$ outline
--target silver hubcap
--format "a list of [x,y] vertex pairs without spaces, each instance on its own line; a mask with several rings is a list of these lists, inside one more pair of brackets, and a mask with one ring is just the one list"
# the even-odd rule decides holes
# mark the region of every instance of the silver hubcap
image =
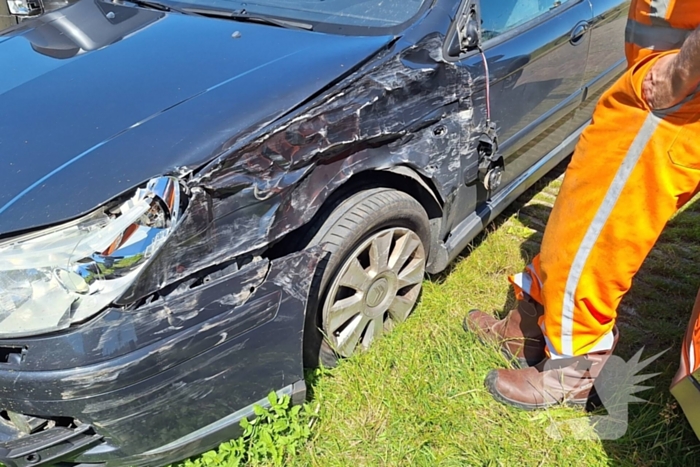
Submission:
[[373,341],[392,328],[395,323],[404,321],[412,310],[419,296],[425,271],[426,254],[420,238],[413,232],[404,228],[391,228],[375,234],[356,249],[341,267],[330,287],[323,308],[323,326],[335,350],[344,357],[349,357],[358,349],[367,349]]

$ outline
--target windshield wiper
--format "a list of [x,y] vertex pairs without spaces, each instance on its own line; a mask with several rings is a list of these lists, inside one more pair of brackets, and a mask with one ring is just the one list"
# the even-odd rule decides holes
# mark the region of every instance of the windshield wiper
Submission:
[[[258,15],[251,15],[245,10],[238,11],[226,10],[218,10],[202,8],[183,8],[183,12],[193,14],[218,18],[230,19],[235,21],[257,23],[290,29],[313,30],[312,24],[290,20]],[[152,0],[135,0],[138,1],[146,1],[150,2]]]
[[242,22],[250,22],[291,29],[313,30],[312,24],[289,20],[257,15],[249,15],[246,10],[237,11],[227,10],[218,10],[202,8],[180,8],[154,0],[126,0],[138,6],[168,12],[172,11],[184,14],[192,14],[211,17],[229,19]]
[[184,14],[187,14],[187,12],[179,8],[171,6],[171,5],[153,0],[126,0],[130,3],[143,7],[156,10],[168,12],[172,11]]

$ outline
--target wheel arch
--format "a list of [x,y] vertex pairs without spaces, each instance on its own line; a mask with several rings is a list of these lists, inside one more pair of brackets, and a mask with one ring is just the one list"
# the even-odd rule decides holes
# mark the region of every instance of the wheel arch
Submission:
[[[431,180],[427,180],[406,164],[387,167],[371,168],[356,172],[340,184],[330,184],[326,186],[327,190],[317,193],[310,207],[317,206],[309,220],[287,234],[282,239],[272,246],[268,256],[272,258],[280,257],[303,248],[304,244],[316,233],[309,230],[308,226],[318,224],[317,220],[329,214],[345,199],[363,190],[375,188],[391,188],[405,193],[417,200],[426,211],[433,227],[431,231],[431,245],[428,245],[431,257],[440,241],[439,234],[442,223],[444,204]],[[308,190],[308,188],[299,187],[298,190]]]
[[387,182],[393,186],[386,186],[405,192],[415,198],[424,208],[430,219],[442,218],[443,214],[444,203],[438,197],[437,191],[430,180],[426,180],[418,173],[409,167],[404,165],[400,165],[384,169],[375,170],[380,176],[385,178]]

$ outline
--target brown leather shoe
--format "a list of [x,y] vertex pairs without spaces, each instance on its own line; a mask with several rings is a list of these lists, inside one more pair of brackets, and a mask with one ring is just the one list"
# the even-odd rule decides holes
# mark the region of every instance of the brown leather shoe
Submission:
[[545,408],[558,405],[585,406],[589,400],[596,380],[604,365],[611,355],[617,342],[618,334],[616,328],[613,349],[606,352],[592,353],[578,357],[554,360],[546,359],[533,367],[518,369],[492,370],[486,377],[485,384],[489,391],[499,402],[527,410]]
[[478,310],[472,310],[464,320],[463,326],[466,331],[475,333],[483,343],[490,343],[501,346],[501,351],[505,356],[516,360],[521,368],[535,365],[546,357],[544,336],[537,320],[543,313],[543,306],[526,296],[526,300],[519,301],[516,308],[510,311],[504,319],[498,320],[491,315]]

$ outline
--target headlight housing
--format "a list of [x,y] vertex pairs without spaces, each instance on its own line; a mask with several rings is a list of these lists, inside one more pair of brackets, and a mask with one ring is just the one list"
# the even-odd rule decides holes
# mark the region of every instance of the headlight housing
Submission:
[[12,15],[27,17],[35,16],[64,7],[77,0],[6,0],[9,10]]
[[97,212],[74,222],[6,240],[0,242],[0,337],[16,337],[39,334],[63,329],[89,318],[102,310],[122,294],[132,283],[139,272],[170,235],[181,216],[182,191],[178,180],[171,177],[161,177],[149,181],[145,188],[137,189],[133,197],[115,207]]
[[39,0],[7,0],[8,8],[11,14],[16,15],[22,16],[26,16],[37,15],[41,13],[42,9]]

